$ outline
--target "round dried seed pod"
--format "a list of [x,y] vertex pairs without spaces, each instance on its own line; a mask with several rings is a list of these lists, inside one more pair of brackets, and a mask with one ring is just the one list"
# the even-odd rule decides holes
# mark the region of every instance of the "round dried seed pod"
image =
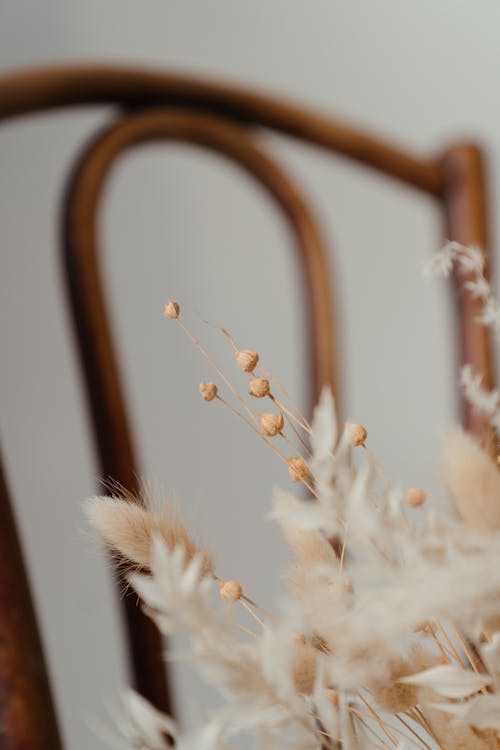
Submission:
[[211,382],[204,382],[206,383],[201,383],[199,387],[199,391],[204,400],[211,401],[217,396],[218,392],[217,386]]
[[346,423],[345,428],[346,436],[349,443],[352,447],[364,446],[367,438],[367,431],[362,425],[354,423]]
[[223,600],[228,603],[232,603],[240,599],[243,593],[242,586],[235,581],[220,581],[219,585],[219,589],[220,595]]
[[259,356],[256,352],[249,350],[240,350],[235,353],[236,360],[239,366],[243,371],[248,372],[253,372],[259,360]]
[[325,690],[325,694],[327,698],[334,708],[338,708],[339,704],[339,695],[337,691],[329,688]]
[[253,396],[257,398],[262,398],[266,396],[270,393],[270,385],[268,380],[264,378],[259,377],[255,377],[250,380],[249,389],[249,395]]
[[163,316],[170,319],[178,319],[180,312],[180,308],[178,303],[174,300],[170,300],[164,305]]
[[284,426],[284,420],[281,412],[277,414],[271,413],[262,413],[260,416],[260,423],[262,434],[269,437],[273,437],[280,433]]
[[420,489],[411,487],[406,490],[406,501],[409,506],[414,508],[419,507],[424,503],[426,498],[425,493]]
[[287,462],[289,474],[293,482],[301,482],[309,476],[309,470],[306,462],[302,456],[290,458]]

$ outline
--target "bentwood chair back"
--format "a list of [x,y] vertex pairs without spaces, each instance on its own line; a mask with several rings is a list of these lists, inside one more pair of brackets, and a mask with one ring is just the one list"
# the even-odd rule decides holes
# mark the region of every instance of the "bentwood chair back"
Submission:
[[[284,170],[261,145],[260,132],[269,129],[315,145],[326,152],[356,161],[379,173],[382,178],[396,180],[433,196],[442,211],[444,236],[466,244],[475,243],[488,248],[485,187],[480,150],[471,143],[446,144],[437,156],[421,157],[322,115],[260,93],[201,79],[126,67],[66,66],[22,71],[0,78],[0,119],[25,118],[35,113],[78,106],[115,105],[109,125],[88,140],[71,167],[64,199],[61,245],[69,300],[84,374],[101,476],[112,479],[132,492],[137,491],[138,466],[123,387],[114,348],[100,266],[100,251],[96,217],[104,187],[114,165],[130,149],[150,141],[180,141],[217,152],[250,173],[267,192],[277,209],[284,214],[292,229],[308,300],[311,398],[328,382],[337,391],[335,334],[324,244],[308,202]],[[5,480],[0,476],[0,747],[4,750],[57,750],[61,745],[37,625]],[[132,678],[136,688],[160,708],[169,710],[168,684],[161,657],[161,638],[130,596],[122,599],[126,621]],[[487,330],[476,324],[478,302],[460,294],[462,279],[455,277],[457,360],[471,363],[487,388],[493,385],[492,353]],[[461,400],[463,426],[477,434],[484,432],[484,422]]]

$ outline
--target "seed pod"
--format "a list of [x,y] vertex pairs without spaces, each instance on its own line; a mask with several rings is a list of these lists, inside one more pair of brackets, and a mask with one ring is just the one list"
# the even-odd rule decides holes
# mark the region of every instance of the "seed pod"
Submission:
[[218,391],[217,387],[214,383],[210,382],[204,382],[206,383],[201,383],[199,387],[199,391],[204,400],[208,401],[212,401],[217,395]]
[[352,447],[364,446],[367,438],[367,431],[362,425],[354,423],[346,423],[345,428],[346,435],[349,443]]
[[280,433],[284,426],[284,420],[281,412],[277,414],[271,413],[262,413],[260,416],[260,424],[262,433],[266,436],[273,437]]
[[417,488],[411,487],[407,489],[406,496],[406,501],[409,506],[414,508],[419,507],[425,502],[426,497],[424,492]]
[[220,595],[223,600],[228,603],[232,603],[240,599],[243,593],[241,585],[234,581],[220,581],[219,585],[219,589]]
[[249,396],[250,395],[258,398],[262,398],[266,396],[270,393],[270,385],[268,380],[264,378],[256,377],[250,380]]
[[249,350],[241,350],[236,352],[235,356],[238,364],[241,369],[246,372],[253,372],[259,360],[259,356],[256,352]]
[[301,482],[309,476],[309,470],[306,462],[303,457],[299,457],[289,458],[287,462],[288,466],[288,470],[292,481],[297,482]]
[[325,690],[325,694],[327,698],[334,708],[338,708],[339,704],[339,695],[337,691],[329,688]]
[[163,312],[163,316],[170,319],[178,319],[180,311],[179,305],[175,300],[170,300],[165,304]]

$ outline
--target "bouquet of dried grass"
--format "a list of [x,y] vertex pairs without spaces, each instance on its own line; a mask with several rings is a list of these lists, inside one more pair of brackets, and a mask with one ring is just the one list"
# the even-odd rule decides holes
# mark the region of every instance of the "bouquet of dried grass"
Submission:
[[[424,492],[416,487],[403,492],[395,488],[370,450],[367,432],[362,425],[348,424],[339,430],[331,393],[325,388],[310,424],[274,378],[260,368],[257,352],[240,349],[227,331],[221,329],[233,348],[237,365],[249,379],[249,399],[244,398],[181,320],[178,303],[170,301],[163,314],[177,323],[214,367],[219,383],[202,383],[201,397],[231,410],[285,462],[291,480],[304,486],[310,499],[298,499],[287,491],[276,491],[271,512],[290,548],[292,559],[284,576],[288,603],[279,616],[265,610],[247,596],[241,582],[219,579],[213,557],[190,535],[173,509],[155,506],[147,492],[140,498],[91,498],[85,507],[88,518],[106,544],[130,566],[129,580],[161,632],[168,635],[184,629],[190,636],[190,662],[225,695],[226,703],[195,731],[182,735],[172,719],[160,713],[132,690],[123,697],[124,715],[119,727],[122,744],[143,750],[165,750],[174,741],[179,750],[217,750],[229,747],[236,734],[250,733],[261,750],[281,748],[343,750],[411,748],[450,750],[490,750],[500,748],[500,474],[495,459],[457,426],[447,435],[442,456],[443,478],[456,512],[439,515],[428,509]],[[435,275],[448,275],[455,263],[473,274],[466,290],[483,301],[482,323],[500,329],[500,312],[484,273],[481,251],[449,242],[433,259],[426,270]],[[463,387],[470,401],[500,429],[500,393],[484,391],[470,367],[462,372]],[[254,627],[249,629],[237,620],[242,608],[253,617]],[[258,416],[250,404],[265,403]],[[409,517],[407,506],[418,510]]]

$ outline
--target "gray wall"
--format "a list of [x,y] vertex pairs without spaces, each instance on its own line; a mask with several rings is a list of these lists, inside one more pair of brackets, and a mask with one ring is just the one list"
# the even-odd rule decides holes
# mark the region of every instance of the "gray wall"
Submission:
[[[274,484],[289,485],[282,467],[241,425],[197,396],[197,384],[209,371],[192,347],[160,315],[163,300],[173,295],[182,302],[185,315],[220,360],[234,373],[229,349],[201,322],[204,318],[229,327],[243,347],[254,347],[300,401],[305,397],[305,376],[300,281],[291,253],[287,228],[252,182],[217,157],[182,146],[139,149],[120,163],[108,192],[101,223],[105,268],[145,474],[167,488],[216,552],[221,576],[237,578],[263,603],[274,607],[285,551],[265,516]],[[240,82],[296,99],[432,155],[452,138],[479,138],[488,151],[493,207],[497,203],[500,160],[500,106],[498,96],[500,6],[496,0],[349,0],[246,2],[242,0],[163,0],[135,1],[5,0],[0,5],[0,64],[2,71],[35,63],[86,59],[143,63]],[[65,735],[71,750],[99,747],[87,723],[97,717],[104,719],[125,679],[116,602],[105,557],[88,536],[80,512],[80,500],[94,491],[96,473],[61,286],[57,258],[59,198],[70,161],[104,115],[89,110],[47,115],[2,125],[0,132],[0,218],[3,264],[0,323],[3,359],[0,399],[4,448]],[[312,200],[328,243],[342,342],[344,413],[368,426],[372,446],[394,479],[440,493],[436,457],[440,434],[453,415],[453,349],[445,288],[425,283],[418,274],[424,260],[440,242],[440,219],[431,200],[364,170],[287,139],[265,137],[268,144]],[[179,676],[179,702],[186,717],[212,699],[184,670]],[[492,220],[498,237],[498,213]]]

